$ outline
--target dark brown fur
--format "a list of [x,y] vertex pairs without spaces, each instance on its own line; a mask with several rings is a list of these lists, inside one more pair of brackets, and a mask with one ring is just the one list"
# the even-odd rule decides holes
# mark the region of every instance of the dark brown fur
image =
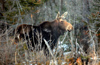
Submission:
[[88,42],[90,39],[88,26],[86,26],[86,25],[82,23],[77,23],[79,24],[76,24],[74,28],[76,29],[74,29],[75,31],[75,35],[78,40],[77,41],[81,47],[82,49],[83,47],[84,52],[87,53],[88,53],[88,51],[90,43]]
[[43,49],[47,50],[47,45],[46,47],[45,43],[43,39],[45,39],[49,44],[52,50],[57,44],[56,44],[58,37],[59,39],[59,36],[64,34],[64,32],[69,31],[71,31],[73,29],[72,25],[65,20],[63,20],[60,18],[58,19],[57,19],[51,22],[47,21],[44,22],[37,26],[34,26],[25,24],[19,25],[16,29],[16,36],[17,34],[16,38],[18,35],[18,39],[22,38],[27,40],[28,42],[27,41],[28,44],[31,43],[33,48],[36,48],[34,49],[39,48],[40,48],[39,46],[38,48],[38,44],[42,44],[41,45],[41,48],[45,48]]

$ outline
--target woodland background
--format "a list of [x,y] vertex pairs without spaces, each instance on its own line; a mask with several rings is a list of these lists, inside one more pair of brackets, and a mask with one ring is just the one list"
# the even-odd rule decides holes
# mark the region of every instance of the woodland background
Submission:
[[[83,61],[87,62],[89,62],[88,65],[100,65],[100,49],[99,51],[100,47],[100,0],[0,0],[0,65],[11,65],[16,64],[21,65],[28,64],[26,65],[33,64],[40,64],[49,65],[52,59],[52,63],[51,64],[55,62],[54,58],[47,61],[47,60],[41,57],[41,53],[39,56],[40,51],[36,54],[32,53],[34,52],[29,53],[26,48],[25,44],[19,44],[13,43],[13,41],[14,35],[12,34],[13,30],[14,29],[19,25],[24,23],[28,24],[37,25],[44,21],[51,21],[55,19],[58,12],[58,11],[62,14],[67,11],[68,13],[66,20],[71,23],[74,27],[74,29],[71,33],[67,33],[63,36],[60,37],[58,41],[59,45],[58,46],[60,49],[59,53],[56,57],[56,61],[58,62],[58,65],[66,65],[70,64],[74,65],[75,63],[78,64],[82,65],[84,62],[81,60],[86,59]],[[88,57],[91,60],[87,61]],[[79,61],[82,61],[81,63],[77,62]],[[87,49],[88,48],[90,49]]]

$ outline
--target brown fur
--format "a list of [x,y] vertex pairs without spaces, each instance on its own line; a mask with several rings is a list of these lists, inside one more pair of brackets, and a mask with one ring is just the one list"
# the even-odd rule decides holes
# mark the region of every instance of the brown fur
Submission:
[[[43,39],[40,41],[43,41],[41,42],[42,48],[48,49],[47,48],[47,46],[46,46],[44,41],[43,40],[44,39],[46,39],[48,42],[52,50],[57,44],[56,44],[58,37],[59,39],[59,36],[64,34],[64,32],[69,31],[71,31],[73,28],[73,26],[65,20],[64,20],[60,18],[58,19],[57,19],[51,22],[47,21],[44,22],[37,26],[34,26],[26,24],[19,25],[16,29],[16,38],[18,34],[19,36],[20,37],[16,39],[24,38],[22,39],[26,38],[27,42],[29,38],[30,39],[33,47],[35,47],[34,44],[39,44],[37,38],[38,40],[38,35],[39,36],[39,38]],[[40,34],[37,35],[38,32]],[[48,41],[50,41],[51,39],[51,42]],[[29,45],[29,42],[28,43]]]

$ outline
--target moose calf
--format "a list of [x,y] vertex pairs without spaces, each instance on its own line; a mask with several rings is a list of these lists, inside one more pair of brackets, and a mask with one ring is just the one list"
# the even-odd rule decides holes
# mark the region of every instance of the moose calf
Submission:
[[72,24],[68,23],[67,21],[63,19],[64,15],[67,15],[65,13],[61,16],[59,16],[59,13],[56,18],[56,19],[50,22],[48,21],[46,21],[37,26],[34,26],[26,24],[19,25],[16,29],[16,36],[17,34],[16,39],[18,39],[22,38],[27,40],[28,47],[29,46],[31,45],[29,45],[30,43],[34,50],[35,49],[44,49],[44,52],[48,51],[47,47],[43,39],[45,39],[48,43],[49,44],[51,49],[54,49],[52,48],[56,47],[57,43],[56,43],[59,37],[59,36],[64,34],[64,32],[69,31],[71,31],[73,28]]

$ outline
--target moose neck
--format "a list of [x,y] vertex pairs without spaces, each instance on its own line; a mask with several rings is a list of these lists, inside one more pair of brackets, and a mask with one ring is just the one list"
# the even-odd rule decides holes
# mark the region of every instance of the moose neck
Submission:
[[58,39],[61,34],[62,36],[63,31],[59,29],[59,21],[58,23],[55,19],[52,23],[51,21],[52,31],[53,29],[53,37],[54,35],[55,39]]

